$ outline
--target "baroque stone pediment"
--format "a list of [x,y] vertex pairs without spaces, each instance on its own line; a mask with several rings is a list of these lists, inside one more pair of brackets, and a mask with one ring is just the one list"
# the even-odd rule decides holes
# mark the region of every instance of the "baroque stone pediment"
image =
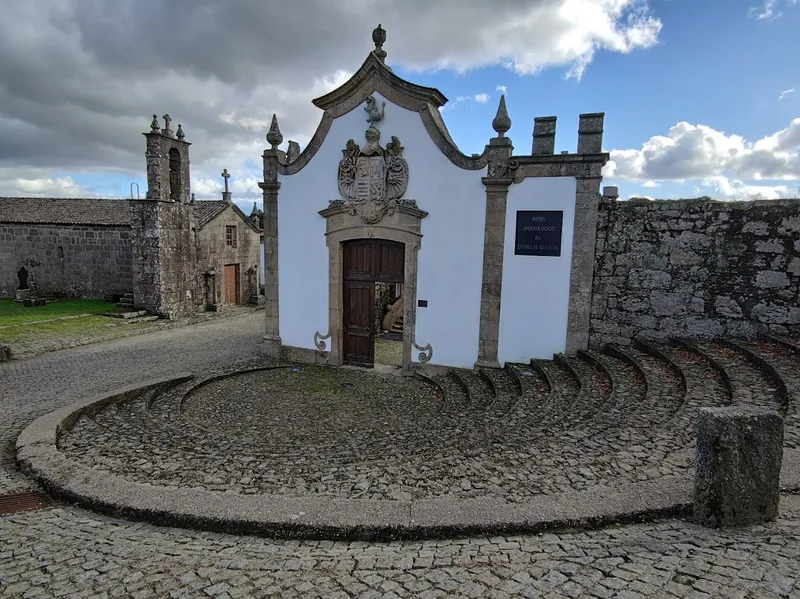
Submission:
[[352,214],[358,214],[365,223],[374,224],[380,221],[386,213],[396,208],[407,188],[409,176],[408,164],[402,155],[404,150],[398,138],[394,136],[384,149],[380,143],[380,131],[371,124],[365,133],[366,145],[362,148],[351,138],[347,143],[338,167],[338,189],[345,200],[335,201],[337,205],[341,205],[350,210]]

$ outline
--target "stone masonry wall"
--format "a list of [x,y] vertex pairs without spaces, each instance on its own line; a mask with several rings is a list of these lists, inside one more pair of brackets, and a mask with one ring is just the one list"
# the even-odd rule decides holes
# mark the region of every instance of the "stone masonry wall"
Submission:
[[151,200],[135,200],[130,202],[132,207],[132,235],[133,289],[136,309],[143,309],[166,318],[176,318],[194,313],[203,302],[202,293],[197,292],[197,274],[195,264],[194,213],[191,205],[182,203]]
[[702,198],[695,200],[665,201],[637,200],[601,203],[598,221],[591,321],[591,343],[626,342],[635,337],[657,339],[674,337],[707,338],[722,336],[749,336],[761,333],[800,335],[800,200],[741,202],[717,202]]
[[0,225],[0,297],[13,297],[18,286],[17,272],[27,259],[34,259],[42,264],[36,268],[36,279],[39,292],[44,295],[60,294],[76,298],[103,298],[106,294],[123,293],[132,289],[130,228],[126,226],[53,225],[8,223]]
[[[251,295],[259,294],[260,234],[252,230],[233,209],[229,208],[198,231],[197,248],[198,284],[202,286],[208,285],[211,281],[202,274],[213,268],[217,271],[215,289],[215,304],[222,304],[224,300],[224,264],[239,264],[240,275],[239,290],[240,303],[247,304]],[[228,225],[237,227],[237,248],[229,247],[226,242],[226,229]],[[197,290],[206,294],[211,290],[201,289]]]

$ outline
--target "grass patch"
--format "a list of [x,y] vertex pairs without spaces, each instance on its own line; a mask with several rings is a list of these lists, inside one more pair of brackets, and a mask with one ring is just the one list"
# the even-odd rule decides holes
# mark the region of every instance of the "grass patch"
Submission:
[[103,312],[113,312],[118,310],[116,305],[102,300],[75,300],[49,301],[45,306],[35,307],[25,307],[21,304],[10,299],[0,299],[0,326],[17,325],[55,318],[85,314],[95,314]]
[[17,356],[38,354],[85,343],[116,338],[144,329],[158,330],[158,321],[127,324],[118,319],[95,315],[87,317],[54,321],[45,323],[22,325],[0,330],[0,342],[11,345],[13,353]]

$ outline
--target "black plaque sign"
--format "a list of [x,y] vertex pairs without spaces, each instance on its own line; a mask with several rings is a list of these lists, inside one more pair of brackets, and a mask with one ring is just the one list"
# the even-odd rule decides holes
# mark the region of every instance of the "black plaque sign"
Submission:
[[563,211],[517,211],[515,246],[515,255],[545,256],[556,257],[561,256],[561,248]]

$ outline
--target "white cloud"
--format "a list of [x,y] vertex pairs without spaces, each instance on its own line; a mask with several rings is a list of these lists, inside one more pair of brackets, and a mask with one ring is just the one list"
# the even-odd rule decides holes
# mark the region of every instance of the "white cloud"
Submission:
[[479,93],[472,95],[465,95],[457,96],[446,104],[439,110],[450,110],[462,104],[472,105],[477,104],[485,104],[489,102],[491,98],[491,95],[487,93]]
[[14,197],[105,197],[109,195],[83,186],[77,183],[72,176],[51,176],[47,169],[22,169],[0,168],[0,189],[6,190],[3,195]]
[[[171,114],[193,144],[191,157],[196,197],[218,196],[219,173],[223,167],[244,180],[259,176],[265,134],[273,111],[278,114],[284,138],[307,144],[322,116],[309,100],[335,88],[356,70],[372,48],[370,36],[378,14],[388,33],[388,64],[411,70],[449,69],[459,72],[500,65],[523,75],[549,68],[564,68],[570,76],[580,77],[598,51],[625,53],[655,45],[662,23],[648,13],[647,0],[520,0],[505,3],[476,0],[406,1],[376,0],[336,3],[320,0],[276,3],[259,0],[193,0],[190,19],[181,3],[158,0],[40,0],[3,3],[4,15],[0,27],[0,169],[42,169],[26,183],[13,183],[14,177],[0,175],[0,196],[22,193],[20,186],[55,195],[86,194],[63,176],[80,172],[119,173],[142,180],[145,173],[143,137],[153,112]],[[258,198],[259,190],[249,185],[239,190],[234,183],[235,196]],[[491,102],[489,93],[474,93],[469,103]]]
[[702,185],[707,188],[711,188],[716,192],[716,196],[725,199],[762,200],[787,198],[794,197],[792,188],[786,185],[752,185],[736,179],[729,179],[723,176],[708,177],[702,181]]
[[782,100],[784,99],[796,91],[794,87],[781,91],[779,95],[778,100]]
[[800,0],[763,0],[763,4],[749,8],[749,16],[758,20],[765,20],[770,21],[781,17],[783,14],[780,9],[780,5],[791,6],[797,5]]
[[500,94],[506,94],[507,92],[507,86],[503,85],[498,85],[497,87],[496,85],[495,91],[498,91],[502,93]]
[[695,125],[685,122],[681,122],[672,127],[666,136],[655,136],[644,143],[640,149],[611,150],[611,159],[604,171],[605,176],[640,181],[686,180],[725,176],[740,180],[795,180],[800,172],[800,118],[796,118],[784,129],[754,142],[749,142],[739,135],[723,133],[705,125]]

